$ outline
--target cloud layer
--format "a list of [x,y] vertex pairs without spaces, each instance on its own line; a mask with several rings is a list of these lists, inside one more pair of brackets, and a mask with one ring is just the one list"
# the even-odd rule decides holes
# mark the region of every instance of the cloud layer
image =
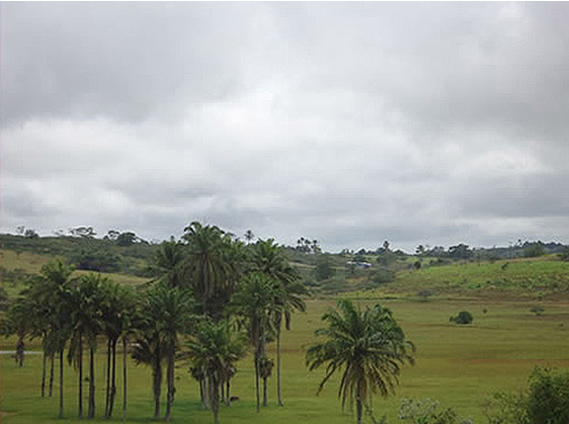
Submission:
[[216,224],[239,235],[251,228],[259,237],[275,237],[281,243],[294,244],[299,236],[317,238],[326,249],[377,247],[387,238],[393,246],[411,250],[418,244],[504,245],[513,240],[538,238],[569,242],[569,201],[565,191],[569,178],[568,116],[569,112],[569,6],[564,3],[289,3],[1,3],[2,146],[2,232],[10,232],[21,224],[44,232],[91,224],[102,234],[110,229],[133,230],[144,238],[161,239],[178,234],[193,219]]

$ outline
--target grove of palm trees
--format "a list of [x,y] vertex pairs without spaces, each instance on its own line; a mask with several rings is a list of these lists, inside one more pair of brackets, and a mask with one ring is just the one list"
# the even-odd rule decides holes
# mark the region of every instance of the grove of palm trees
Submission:
[[[282,386],[281,334],[284,329],[289,329],[293,313],[305,310],[306,288],[301,284],[298,273],[290,264],[280,247],[271,239],[252,242],[252,233],[248,234],[247,245],[218,227],[192,222],[180,240],[162,242],[152,267],[155,277],[142,287],[135,288],[113,282],[101,274],[91,273],[75,276],[73,267],[60,260],[47,263],[16,300],[9,311],[8,326],[20,338],[41,338],[43,365],[41,379],[41,396],[46,397],[46,385],[51,396],[53,387],[54,357],[59,357],[59,417],[64,419],[65,391],[63,376],[67,362],[77,375],[77,418],[92,419],[96,417],[113,418],[117,396],[117,347],[122,339],[122,418],[128,415],[127,360],[148,366],[152,371],[151,387],[154,399],[154,419],[171,420],[176,397],[176,362],[189,363],[199,388],[204,409],[212,409],[214,423],[219,423],[220,406],[231,406],[231,380],[238,371],[236,363],[252,351],[255,380],[256,412],[267,406],[267,381],[276,362],[268,356],[267,345],[276,342],[277,404],[284,407]],[[95,354],[106,348],[105,385],[105,406],[96,404],[96,379]],[[389,345],[392,333],[371,325],[367,338],[382,334],[381,360],[391,360],[385,350],[397,355],[403,344]],[[350,359],[333,358],[334,353],[317,354],[318,346],[307,353],[314,367],[327,360],[346,361],[351,368]],[[358,422],[361,422],[361,394],[365,391],[352,376],[348,376],[349,396],[353,397],[352,385],[357,384]],[[400,369],[375,367],[373,376],[379,375],[389,382],[398,375]],[[50,375],[47,383],[47,365],[51,360]],[[166,391],[166,403],[162,403],[162,390]]]

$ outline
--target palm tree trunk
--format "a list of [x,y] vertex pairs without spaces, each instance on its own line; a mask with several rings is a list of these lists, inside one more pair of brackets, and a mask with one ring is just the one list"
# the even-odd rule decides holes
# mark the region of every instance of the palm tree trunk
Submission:
[[356,391],[356,400],[357,420],[357,424],[362,424],[362,408],[363,410],[361,391],[361,383],[358,379]]
[[50,362],[51,362],[50,366],[50,370],[49,389],[49,397],[52,397],[53,391],[54,371],[54,361],[55,353],[51,353],[50,356]]
[[211,399],[210,388],[208,380],[207,375],[203,374],[205,375],[201,381],[202,386],[203,384],[204,402],[204,409],[208,410],[211,404]]
[[111,341],[110,336],[107,340],[107,354],[106,377],[106,388],[105,417],[109,419],[110,390],[110,380],[111,364],[110,366],[111,360]]
[[94,358],[94,348],[90,347],[90,361],[89,392],[88,418],[92,419],[95,415],[95,381]]
[[114,404],[116,393],[116,351],[117,339],[113,339],[111,347],[112,359],[111,384],[110,401],[109,406],[108,415],[109,419],[112,416],[114,408]]
[[44,348],[42,360],[42,370],[41,389],[41,397],[45,397],[45,390],[46,376],[47,360],[47,356]]
[[174,385],[174,346],[172,345],[169,349],[168,359],[167,374],[167,401],[165,419],[169,423],[171,416],[171,410],[174,399],[175,388]]
[[128,340],[125,335],[123,338],[123,422],[126,418],[127,404],[127,350]]
[[64,409],[63,388],[63,377],[64,355],[64,350],[62,347],[59,352],[59,363],[60,370],[59,395],[59,418],[63,418],[64,416]]
[[255,355],[255,376],[256,398],[256,403],[257,413],[260,413],[260,353],[258,348],[257,351]]
[[277,390],[278,406],[284,406],[282,399],[281,378],[281,327],[282,321],[280,318],[276,324],[276,345],[277,367]]
[[82,335],[80,332],[79,336],[78,357],[77,359],[78,363],[78,372],[79,376],[78,389],[78,415],[81,420],[83,417],[83,350]]
[[228,378],[226,384],[226,406],[231,406],[230,386],[230,382],[231,378]]
[[154,418],[158,418],[160,414],[160,404],[161,386],[162,374],[160,353],[158,349],[155,354],[154,362],[153,377],[153,391],[154,395],[155,407]]
[[212,375],[209,378],[210,393],[211,403],[214,419],[214,423],[217,424],[219,423],[219,403],[220,405],[219,396],[219,382],[216,377]]

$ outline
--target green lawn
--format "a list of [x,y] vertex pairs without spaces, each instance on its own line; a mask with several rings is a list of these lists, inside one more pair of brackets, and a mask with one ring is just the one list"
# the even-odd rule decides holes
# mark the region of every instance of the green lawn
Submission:
[[[534,316],[529,310],[534,302],[483,300],[436,300],[425,302],[406,300],[384,300],[383,304],[389,306],[409,337],[417,346],[415,367],[404,367],[396,395],[387,400],[375,398],[374,407],[377,417],[387,413],[390,422],[397,422],[397,409],[402,396],[435,399],[455,408],[461,415],[474,418],[477,423],[485,422],[482,408],[485,396],[496,390],[516,390],[524,385],[530,372],[537,365],[569,367],[569,302],[540,302],[545,309],[543,316]],[[308,302],[308,312],[293,317],[293,331],[284,333],[284,392],[286,407],[276,407],[274,378],[270,387],[270,406],[257,415],[254,408],[253,373],[251,355],[241,363],[231,393],[241,398],[230,408],[222,407],[220,417],[222,423],[355,423],[355,418],[348,412],[342,414],[337,395],[337,378],[330,381],[320,395],[316,397],[316,390],[324,371],[308,372],[304,363],[305,347],[315,341],[313,331],[321,325],[320,317],[327,308],[334,305],[334,300],[313,300]],[[43,399],[38,395],[41,370],[41,355],[28,355],[23,369],[16,368],[12,358],[2,354],[0,381],[2,423],[11,424],[45,422],[62,422],[56,419],[58,405],[57,398]],[[187,372],[187,365],[180,362],[177,371],[177,390],[172,422],[212,423],[211,412],[202,410],[198,398],[198,388]],[[150,383],[150,371],[145,367],[129,364],[129,398],[128,423],[151,421],[153,404]],[[66,422],[76,422],[76,375],[71,367],[66,367]],[[97,368],[97,406],[99,415],[104,406],[104,355],[99,353]],[[457,314],[461,310],[469,310],[475,317],[471,326],[459,326],[448,323],[449,316]],[[121,383],[119,388],[115,422],[120,422]],[[1,340],[0,349],[13,349],[13,340]]]

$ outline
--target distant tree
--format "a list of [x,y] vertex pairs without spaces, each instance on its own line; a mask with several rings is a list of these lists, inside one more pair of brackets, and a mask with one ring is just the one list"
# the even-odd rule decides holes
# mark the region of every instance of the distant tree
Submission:
[[328,279],[335,275],[336,271],[333,265],[333,262],[329,254],[321,254],[316,257],[316,266],[314,270],[316,279],[320,281]]
[[453,246],[449,247],[448,253],[450,258],[457,259],[467,259],[471,257],[473,253],[471,249],[470,249],[468,245],[461,243],[460,244]]
[[415,250],[415,254],[418,256],[422,256],[424,255],[426,251],[424,246],[419,244]]
[[247,242],[247,244],[250,244],[254,238],[255,237],[253,232],[251,231],[253,230],[247,230],[244,235],[245,238]]
[[96,232],[94,231],[93,227],[88,227],[80,226],[82,227],[78,227],[69,229],[69,233],[74,237],[87,238],[93,238],[96,236]]
[[116,244],[119,246],[130,246],[134,244],[138,241],[138,238],[135,233],[131,232],[122,232],[124,233],[120,233],[116,239]]
[[117,239],[121,233],[119,231],[115,230],[109,230],[107,234],[102,238],[105,240],[113,241],[113,242],[117,240]]
[[26,229],[24,233],[24,237],[26,238],[33,239],[39,238],[39,236],[37,232],[35,230],[31,229]]
[[347,401],[351,404],[356,403],[357,423],[361,424],[363,409],[374,392],[386,397],[394,391],[402,365],[407,362],[413,363],[412,353],[414,349],[393,317],[391,311],[377,304],[373,308],[368,307],[363,311],[357,308],[348,300],[339,300],[337,310],[333,310],[323,315],[322,319],[328,323],[327,327],[316,331],[316,336],[324,336],[326,340],[309,348],[306,355],[308,368],[312,370],[326,364],[326,374],[319,387],[318,392],[322,390],[325,384],[336,371],[343,370],[338,393],[344,407]]
[[538,242],[527,246],[524,250],[524,255],[526,258],[539,257],[544,255],[545,254],[545,250],[543,244],[544,243]]

